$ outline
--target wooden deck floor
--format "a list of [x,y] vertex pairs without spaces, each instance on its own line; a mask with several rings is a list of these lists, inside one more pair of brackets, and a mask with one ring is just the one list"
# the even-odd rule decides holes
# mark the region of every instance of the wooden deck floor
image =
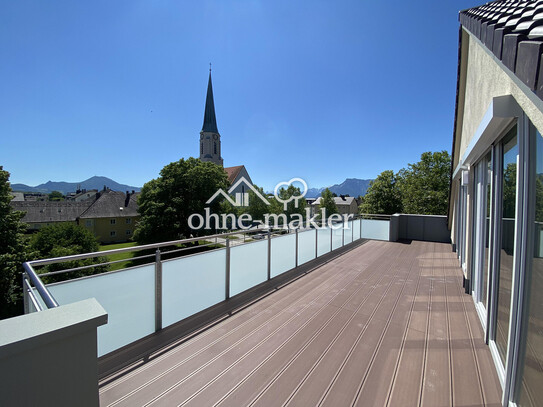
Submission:
[[463,293],[461,272],[448,244],[415,241],[410,244],[371,241],[354,249],[187,341],[181,342],[136,368],[102,383],[100,390],[101,406],[183,405],[200,406],[276,406],[280,405],[299,406],[499,406],[501,390],[488,347],[484,344],[482,331],[471,297]]

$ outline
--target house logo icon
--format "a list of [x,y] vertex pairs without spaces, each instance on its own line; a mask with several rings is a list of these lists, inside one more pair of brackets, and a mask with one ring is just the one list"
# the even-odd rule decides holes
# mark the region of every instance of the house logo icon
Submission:
[[[221,188],[214,193],[206,202],[207,205],[211,204],[220,194],[222,196],[235,207],[244,207],[249,205],[249,195],[248,190],[253,191],[256,196],[263,202],[267,205],[270,205],[269,201],[244,177],[242,177],[228,189],[228,192],[226,192]],[[235,201],[230,195],[235,191],[241,186],[242,192],[235,192]]]

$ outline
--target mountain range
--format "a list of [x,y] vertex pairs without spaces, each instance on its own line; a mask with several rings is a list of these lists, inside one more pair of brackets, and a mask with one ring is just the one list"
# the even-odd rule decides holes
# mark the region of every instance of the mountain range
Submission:
[[[328,187],[332,193],[334,193],[339,196],[340,195],[348,195],[352,197],[356,197],[365,195],[368,188],[372,179],[366,179],[348,178],[340,184],[336,184]],[[309,188],[305,196],[307,198],[315,198],[319,197],[326,187],[320,188]]]
[[124,192],[133,190],[139,192],[141,188],[118,183],[115,181],[106,177],[100,176],[94,176],[84,181],[78,182],[56,182],[50,181],[33,187],[23,184],[11,184],[12,190],[18,192],[34,192],[48,194],[54,191],[58,191],[65,195],[71,192],[75,192],[78,188],[89,190],[95,189],[98,190],[102,190],[104,186],[114,191],[120,191]]

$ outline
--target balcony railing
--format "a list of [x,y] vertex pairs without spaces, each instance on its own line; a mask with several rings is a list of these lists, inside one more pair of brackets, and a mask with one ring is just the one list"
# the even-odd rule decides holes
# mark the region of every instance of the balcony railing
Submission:
[[[239,238],[240,231],[148,245],[27,262],[24,266],[23,282],[26,313],[67,304],[95,297],[108,313],[109,323],[98,328],[98,356],[104,355],[237,295],[277,276],[360,239],[389,240],[389,216],[364,215],[330,227],[258,232],[258,239]],[[39,267],[52,264],[147,250],[156,250],[155,254],[147,254],[130,259],[153,258],[151,263],[55,283],[44,284],[41,277],[62,274],[95,266],[86,266],[48,273],[39,274]],[[204,252],[165,260],[164,255],[187,249],[183,248],[165,252],[167,248],[203,240],[218,248]],[[114,264],[124,260],[100,263],[101,266]]]

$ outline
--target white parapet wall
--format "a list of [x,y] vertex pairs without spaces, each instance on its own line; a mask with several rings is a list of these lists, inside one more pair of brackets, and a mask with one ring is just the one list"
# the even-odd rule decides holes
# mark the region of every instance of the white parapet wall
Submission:
[[97,337],[97,327],[107,323],[107,313],[96,300],[94,298],[0,321],[0,405],[9,406],[98,406]]

